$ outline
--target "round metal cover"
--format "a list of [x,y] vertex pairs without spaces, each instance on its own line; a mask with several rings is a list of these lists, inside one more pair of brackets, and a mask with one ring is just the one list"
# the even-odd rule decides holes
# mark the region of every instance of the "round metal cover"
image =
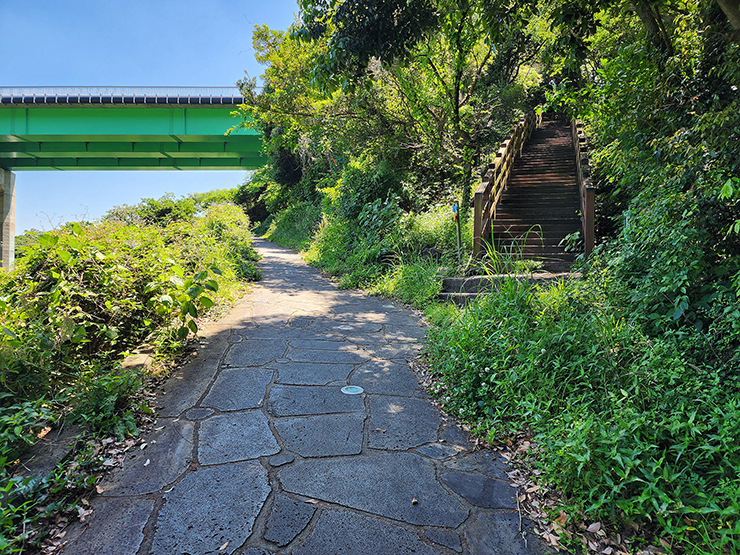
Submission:
[[360,394],[364,392],[363,388],[358,386],[346,386],[341,388],[341,392],[345,394],[351,395],[355,395]]

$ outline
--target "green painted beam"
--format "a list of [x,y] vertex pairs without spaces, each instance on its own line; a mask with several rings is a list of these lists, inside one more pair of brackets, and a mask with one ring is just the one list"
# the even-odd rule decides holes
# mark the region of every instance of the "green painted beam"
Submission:
[[175,169],[257,169],[267,161],[261,154],[261,138],[257,132],[243,129],[226,134],[240,120],[232,115],[233,106],[203,105],[176,106],[168,105],[103,105],[34,106],[0,105],[0,168],[11,170],[28,170]]

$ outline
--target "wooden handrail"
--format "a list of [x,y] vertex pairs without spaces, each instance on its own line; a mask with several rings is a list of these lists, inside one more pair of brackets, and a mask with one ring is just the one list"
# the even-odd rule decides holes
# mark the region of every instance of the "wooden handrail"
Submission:
[[501,144],[493,162],[489,166],[481,184],[476,191],[474,197],[474,231],[473,252],[474,256],[479,256],[487,239],[490,235],[492,222],[495,218],[497,205],[503,191],[507,185],[512,165],[516,158],[520,155],[525,144],[534,130],[542,124],[542,115],[536,111],[529,111],[514,127],[508,136]]
[[595,213],[594,201],[595,193],[595,187],[593,186],[588,158],[588,148],[586,136],[581,123],[573,118],[571,122],[572,137],[576,164],[577,183],[580,191],[580,196],[585,257],[589,257],[595,244],[595,227],[594,223]]

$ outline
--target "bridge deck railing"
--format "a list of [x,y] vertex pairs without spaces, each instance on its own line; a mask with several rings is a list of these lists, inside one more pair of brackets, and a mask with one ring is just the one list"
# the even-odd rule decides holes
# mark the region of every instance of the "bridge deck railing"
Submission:
[[236,87],[0,87],[0,105],[69,105],[92,104],[133,104],[138,105],[165,104],[228,105],[242,104],[244,100],[240,90]]

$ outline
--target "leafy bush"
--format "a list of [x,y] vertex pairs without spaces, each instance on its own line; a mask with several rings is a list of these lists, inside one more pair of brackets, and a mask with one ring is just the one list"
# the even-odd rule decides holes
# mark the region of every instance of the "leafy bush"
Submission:
[[539,448],[534,463],[541,466],[545,479],[564,491],[574,511],[581,510],[591,518],[622,524],[630,520],[653,523],[661,533],[689,542],[706,533],[713,543],[739,543],[740,487],[740,380],[731,366],[715,366],[687,357],[687,343],[703,341],[704,335],[667,334],[658,339],[646,335],[636,323],[616,315],[601,292],[585,283],[570,283],[543,289],[507,280],[497,294],[483,297],[448,325],[430,331],[430,356],[441,383],[438,393],[448,410],[488,431],[493,440],[529,427]]

